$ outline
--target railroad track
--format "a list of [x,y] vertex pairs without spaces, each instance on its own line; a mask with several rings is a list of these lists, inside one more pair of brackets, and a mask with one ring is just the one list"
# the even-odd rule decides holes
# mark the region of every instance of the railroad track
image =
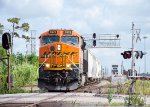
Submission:
[[[59,96],[59,97],[64,95],[64,93],[59,93],[61,94],[58,94],[54,96],[49,97],[41,100],[32,104],[30,104],[24,107],[36,107],[40,104],[46,102],[46,101],[54,98]],[[61,100],[60,99],[60,101],[61,101]]]
[[[38,100],[37,100],[33,103],[34,102],[30,103],[30,102],[21,103],[19,102],[22,98],[26,100],[27,99],[26,98],[30,98],[35,99],[39,97],[42,97],[42,94],[47,94],[45,93],[28,93],[31,95],[26,94],[28,95],[23,95],[25,94],[21,95],[22,94],[15,96],[17,97],[11,97],[11,94],[9,97],[10,99],[6,101],[0,102],[0,107],[7,107],[7,106],[3,106],[6,105],[11,104],[11,106],[13,107],[13,106],[12,105],[13,103],[11,102],[14,102],[14,105],[15,105],[14,107],[16,107],[17,107],[15,104],[16,101],[16,104],[20,105],[22,106],[18,106],[19,107],[23,106],[24,107],[35,107],[41,104],[42,103],[44,103],[48,101],[51,101],[51,99],[59,97],[63,96],[61,97],[63,98],[58,100],[59,102],[64,100],[65,99],[69,97],[72,97],[76,95],[76,93],[99,93],[100,89],[99,91],[100,87],[96,85],[100,84],[96,82],[91,82],[87,84],[86,85],[79,88],[73,91],[67,92],[68,93],[63,92],[54,95],[54,94],[51,96],[43,97],[42,99]],[[74,94],[69,95],[65,95],[65,94],[69,94],[73,92]],[[4,98],[8,98],[6,97],[8,96],[4,97]],[[11,107],[9,105],[8,107]],[[28,99],[27,100],[28,101]]]
[[[59,103],[66,99],[70,97],[71,98],[77,95],[75,94],[78,92],[85,92],[85,91],[90,89],[91,90],[94,88],[90,88],[95,86],[93,85],[97,83],[92,84],[94,83],[89,83],[91,84],[87,84],[87,85],[80,88],[76,90],[74,90],[72,94],[71,92],[73,91],[68,92],[62,92],[55,95],[44,97],[42,99],[42,94],[47,94],[45,93],[29,93],[29,96],[28,94],[26,95],[22,94],[24,95],[16,95],[15,97],[10,95],[9,97],[9,95],[5,97],[3,97],[4,99],[11,98],[6,101],[0,102],[0,107],[41,107],[41,105],[45,103],[50,102],[52,103],[53,99],[57,98],[58,97],[60,98],[57,100],[57,104],[59,101]],[[34,102],[35,101],[30,102],[30,101],[28,102],[28,97],[29,99],[31,98],[32,100],[37,98],[40,97],[41,97],[41,99]],[[27,98],[27,101],[24,102],[20,99],[24,99],[26,100]]]
[[[1,107],[1,105],[8,103],[10,103],[14,101],[22,98],[23,96],[22,95],[18,95],[20,96],[17,96],[17,98],[12,96],[11,98],[13,99],[11,99],[6,101],[0,102],[0,107]],[[33,96],[36,96],[41,94],[43,93],[30,93],[30,95],[27,95],[23,97],[26,98]],[[2,98],[10,98],[10,96],[6,97],[8,96]]]
[[[59,96],[59,97],[64,95],[66,93],[60,93],[50,97],[42,99],[39,101],[37,101],[33,103],[28,102],[18,103],[13,103],[18,100],[32,97],[33,98],[39,97],[41,95],[45,93],[38,93],[34,94],[30,93],[33,95],[22,96],[18,96],[11,100],[12,99],[2,102],[1,104],[0,102],[0,107],[36,107],[41,103],[46,102],[48,100],[55,98]],[[6,98],[8,97],[3,97]],[[13,98],[12,96],[11,98]]]
[[95,85],[98,85],[100,83],[95,82],[91,82],[85,85],[86,86],[81,86],[81,87],[75,90],[72,91],[75,92],[79,92],[90,93],[94,93],[92,92],[97,93],[98,90],[99,92],[99,87]]
[[[109,90],[117,91],[114,93],[118,93],[118,91],[122,89],[122,90],[128,88],[128,83],[119,84],[107,85],[106,86],[107,82],[106,84],[102,84],[94,82],[92,82],[75,90],[72,92],[77,92],[92,93],[97,93],[95,94],[105,93]],[[102,83],[104,82],[102,81],[101,81]]]
[[[24,93],[17,95],[11,96],[11,94],[7,96],[7,95],[3,97],[4,96],[0,96],[0,107],[47,107],[51,106],[56,107],[64,105],[65,106],[68,106],[68,104],[66,105],[65,101],[66,102],[70,102],[68,101],[75,102],[76,104],[76,100],[78,102],[80,101],[79,98],[82,98],[87,99],[87,100],[90,99],[94,98],[94,96],[98,98],[99,97],[105,98],[107,101],[107,93],[106,95],[102,94],[98,94],[100,90],[99,89],[103,87],[99,85],[101,84],[99,83],[92,82],[88,84],[73,91],[68,92],[64,93],[66,92],[57,93],[56,92],[48,93],[50,92],[40,93]],[[116,98],[121,99],[119,98],[123,99],[123,97],[122,96],[118,97],[113,96]],[[8,100],[2,100],[6,98]],[[90,100],[88,101],[93,101],[91,100]],[[103,81],[102,84],[104,83]],[[80,99],[82,100],[84,99]],[[84,93],[86,94],[83,94]]]
[[[62,92],[64,93],[60,92],[62,93],[50,93],[55,95],[46,96],[45,97],[46,93],[39,93],[41,94],[37,93],[33,95],[31,92],[32,95],[22,96],[18,96],[11,100],[8,100],[2,103],[0,103],[0,107],[43,107],[43,105],[47,105],[45,106],[48,107],[52,104],[56,106],[56,107],[64,104],[60,102],[62,102],[66,99],[68,98],[72,98],[72,97],[76,96],[76,93],[71,93],[67,92],[69,93]],[[27,101],[15,102],[16,101],[22,99],[22,100],[26,98],[28,98]],[[41,97],[40,100],[36,101],[33,100],[39,97]],[[29,100],[31,96],[31,101],[32,99],[31,103]],[[2,98],[6,98],[8,97],[4,97]],[[52,100],[55,99],[54,101]],[[50,94],[49,92],[48,94]],[[11,98],[13,98],[12,96]],[[57,103],[59,104],[56,104]]]

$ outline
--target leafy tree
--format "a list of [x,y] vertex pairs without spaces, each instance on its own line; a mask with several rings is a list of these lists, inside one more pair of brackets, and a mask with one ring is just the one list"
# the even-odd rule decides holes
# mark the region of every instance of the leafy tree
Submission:
[[13,26],[13,30],[12,39],[12,46],[11,53],[13,53],[13,38],[15,37],[19,37],[19,34],[17,32],[13,32],[16,30],[14,29],[20,29],[26,32],[28,31],[30,27],[28,23],[24,23],[20,26],[18,25],[20,21],[20,18],[15,18],[17,17],[13,18],[10,18],[6,20],[14,25],[11,26]]
[[0,28],[3,28],[4,26],[4,24],[3,26],[0,22]]
[[14,37],[18,37],[19,39],[19,34],[16,32],[14,32]]
[[7,21],[13,23],[14,24],[18,24],[20,20],[20,18],[11,18],[7,19]]
[[16,26],[15,29],[21,29],[26,32],[28,31],[30,27],[28,23],[24,23],[20,26]]
[[0,45],[0,57],[2,57],[6,56],[6,53],[1,44]]
[[28,23],[23,23],[21,27],[23,30],[23,31],[27,32],[28,31],[30,27]]
[[[20,18],[10,18],[8,19],[7,20],[7,21],[13,24],[13,29],[21,29],[26,32],[29,31],[30,26],[29,25],[28,23],[22,23],[22,25],[20,26],[18,25],[20,21]],[[18,24],[17,25],[17,26],[14,25]]]
[[37,65],[38,59],[38,57],[34,54],[30,54],[32,55],[28,55],[27,58],[29,63],[32,64]]

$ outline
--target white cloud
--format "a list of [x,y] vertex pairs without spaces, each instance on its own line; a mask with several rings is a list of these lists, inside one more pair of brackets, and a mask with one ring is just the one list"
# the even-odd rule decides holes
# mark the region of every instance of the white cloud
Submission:
[[10,13],[11,15],[15,15],[16,17],[16,15],[20,17],[27,17],[27,18],[31,17],[35,17],[50,16],[58,15],[62,9],[63,5],[63,0],[35,0],[37,1],[31,0],[12,0],[14,1],[10,0],[2,0],[1,3],[3,4],[1,4],[3,8],[3,14],[7,14]]
[[97,6],[94,6],[90,8],[86,10],[85,9],[85,13],[84,16],[87,17],[85,18],[90,20],[91,18],[92,20],[101,18],[102,14],[103,13],[101,8]]
[[102,23],[103,26],[104,24],[104,26],[109,28],[113,26],[113,24],[112,20],[110,20],[104,19]]
[[139,4],[143,2],[143,0],[106,0],[109,2],[115,5],[120,6],[130,6],[128,5],[133,6],[135,4]]
[[[94,32],[98,34],[105,33],[119,33],[121,36],[121,46],[122,48],[117,50],[113,49],[98,49],[98,51],[94,51],[99,59],[103,59],[102,62],[109,66],[113,63],[117,63],[120,64],[123,59],[120,53],[131,48],[131,22],[134,21],[135,23],[135,28],[141,28],[141,36],[149,35],[150,19],[149,9],[150,5],[150,1],[148,0],[91,0],[35,0],[0,0],[0,14],[1,12],[0,22],[5,25],[6,28],[12,29],[10,23],[8,23],[6,19],[12,17],[17,17],[21,18],[21,23],[26,22],[30,24],[32,30],[36,30],[37,32],[36,39],[41,33],[51,29],[58,29],[63,28],[68,29],[72,29],[82,34],[91,34]],[[24,52],[25,47],[25,43],[24,43],[19,41],[15,41],[15,52],[19,51]],[[142,42],[137,45],[136,44],[136,48],[143,49],[143,42]],[[130,63],[130,60],[125,60],[125,63],[129,64],[126,68],[130,68]],[[150,44],[149,41],[150,39],[147,39],[147,48]],[[150,53],[149,49],[146,50]],[[20,45],[23,43],[22,47]],[[149,57],[146,58],[149,60]],[[138,60],[138,64],[140,65]],[[39,44],[39,42],[36,43]],[[35,48],[38,49],[38,47]]]

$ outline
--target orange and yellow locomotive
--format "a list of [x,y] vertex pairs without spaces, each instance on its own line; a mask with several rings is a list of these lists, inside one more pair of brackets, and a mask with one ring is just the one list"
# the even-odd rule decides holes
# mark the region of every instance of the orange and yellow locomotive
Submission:
[[38,87],[42,89],[53,90],[72,90],[77,88],[81,85],[82,79],[81,81],[81,76],[83,72],[83,56],[84,44],[83,39],[80,34],[79,34],[72,30],[60,29],[53,29],[41,34],[39,38],[40,38],[39,58],[39,72]]

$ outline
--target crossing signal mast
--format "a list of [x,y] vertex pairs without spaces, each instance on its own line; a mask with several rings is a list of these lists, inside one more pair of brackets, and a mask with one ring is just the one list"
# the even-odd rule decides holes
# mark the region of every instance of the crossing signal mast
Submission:
[[124,59],[128,59],[132,58],[131,63],[131,76],[129,76],[132,80],[132,82],[129,89],[129,93],[131,94],[135,93],[135,85],[137,74],[136,76],[137,73],[135,69],[135,57],[136,59],[141,58],[142,60],[143,56],[144,55],[147,53],[140,51],[135,51],[134,46],[135,34],[135,30],[137,35],[136,42],[139,40],[141,41],[139,34],[140,36],[140,29],[135,29],[134,27],[134,23],[132,23],[132,46],[131,51],[123,51],[125,52],[121,53],[121,56],[122,54]]

